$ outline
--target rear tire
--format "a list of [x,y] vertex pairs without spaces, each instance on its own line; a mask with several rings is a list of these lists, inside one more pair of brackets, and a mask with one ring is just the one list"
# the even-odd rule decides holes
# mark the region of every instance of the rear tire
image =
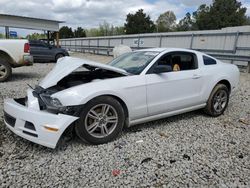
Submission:
[[12,70],[10,65],[5,59],[1,58],[0,59],[0,82],[6,81],[11,75],[12,74]]
[[209,98],[207,102],[207,104],[204,110],[206,114],[211,115],[209,116],[215,117],[219,116],[224,113],[228,105],[229,97],[229,91],[227,87],[223,84],[217,84],[212,91]]
[[122,130],[124,123],[125,118],[124,111],[121,105],[117,100],[112,97],[106,96],[102,96],[94,99],[90,101],[85,105],[83,110],[80,115],[79,119],[75,126],[75,131],[78,136],[83,142],[87,142],[93,144],[103,144],[115,139],[119,134]]

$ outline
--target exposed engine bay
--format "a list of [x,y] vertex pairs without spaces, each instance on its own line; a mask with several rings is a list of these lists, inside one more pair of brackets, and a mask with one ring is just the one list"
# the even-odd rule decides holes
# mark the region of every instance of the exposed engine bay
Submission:
[[99,81],[105,79],[114,78],[123,76],[125,75],[116,72],[103,69],[94,67],[87,65],[83,65],[83,67],[81,67],[76,70],[58,82],[57,86],[59,90],[65,89],[79,85],[91,82]]
[[124,75],[116,72],[87,65],[83,65],[83,66],[77,69],[71,73],[60,80],[56,85],[49,88],[45,89],[40,86],[36,86],[33,92],[33,94],[39,101],[40,110],[44,110],[44,109],[52,111],[56,111],[56,112],[65,110],[65,108],[60,108],[60,103],[55,99],[51,98],[51,95],[60,91],[76,86],[87,83],[100,81],[105,79],[121,77],[121,76],[126,76]]

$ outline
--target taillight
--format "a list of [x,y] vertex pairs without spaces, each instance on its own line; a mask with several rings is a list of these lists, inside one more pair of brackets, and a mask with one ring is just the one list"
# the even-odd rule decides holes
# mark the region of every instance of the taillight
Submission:
[[30,53],[30,47],[29,43],[25,43],[24,46],[24,53]]

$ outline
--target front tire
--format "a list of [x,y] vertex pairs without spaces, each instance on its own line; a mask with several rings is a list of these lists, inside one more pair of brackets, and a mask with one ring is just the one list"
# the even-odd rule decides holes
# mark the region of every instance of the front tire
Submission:
[[224,113],[228,105],[229,97],[229,91],[227,87],[223,84],[217,84],[212,91],[209,98],[207,102],[207,104],[204,110],[208,115],[215,117],[219,116]]
[[57,63],[57,60],[63,57],[64,57],[64,55],[60,53],[61,54],[57,54],[55,58],[55,59]]
[[119,134],[122,130],[124,123],[125,118],[124,111],[121,105],[117,100],[112,97],[106,96],[102,96],[94,99],[90,101],[85,105],[83,110],[80,115],[79,121],[76,124],[75,129],[76,133],[80,139],[89,143],[94,144],[103,144],[115,139]]
[[6,81],[11,75],[12,74],[12,70],[10,64],[4,59],[0,58],[0,82]]

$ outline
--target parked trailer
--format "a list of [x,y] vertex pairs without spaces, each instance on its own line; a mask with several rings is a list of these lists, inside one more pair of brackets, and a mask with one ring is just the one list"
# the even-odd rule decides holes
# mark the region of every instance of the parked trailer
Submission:
[[80,38],[60,39],[60,43],[61,47],[77,52],[88,52],[97,54],[101,54],[112,55],[112,51],[114,47],[120,44],[126,45],[134,49],[140,49],[158,47],[172,47],[192,49],[204,52],[229,63],[233,63],[239,66],[246,67],[250,74],[250,26],[241,26],[239,27],[230,27],[219,30],[194,31],[180,32],[158,33],[127,35],[113,36]]

